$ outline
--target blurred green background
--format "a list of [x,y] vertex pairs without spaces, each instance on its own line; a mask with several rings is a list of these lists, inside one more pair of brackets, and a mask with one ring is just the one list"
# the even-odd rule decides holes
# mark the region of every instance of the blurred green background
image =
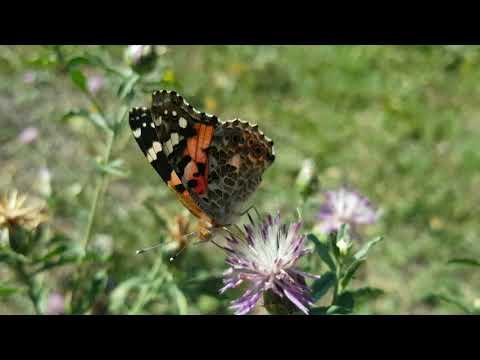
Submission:
[[[252,202],[265,213],[279,209],[286,217],[293,218],[301,198],[293,185],[304,159],[315,159],[321,190],[334,189],[346,184],[359,190],[383,211],[380,222],[364,230],[367,236],[384,235],[385,239],[371,254],[360,278],[354,281],[383,289],[385,295],[356,309],[361,314],[454,314],[460,312],[454,305],[427,298],[430,292],[440,292],[462,297],[470,305],[480,298],[480,273],[461,267],[445,266],[449,259],[461,257],[480,258],[479,223],[480,191],[480,48],[475,46],[157,46],[158,59],[132,97],[131,106],[149,106],[151,90],[164,88],[177,90],[197,109],[216,114],[223,120],[239,117],[256,123],[275,143],[276,161],[267,172]],[[103,154],[107,138],[92,123],[79,116],[64,117],[70,110],[85,107],[92,110],[88,98],[77,89],[62,66],[70,58],[87,54],[97,56],[118,67],[125,66],[125,46],[0,46],[0,189],[2,193],[14,188],[38,196],[44,194],[46,168],[51,188],[48,199],[54,229],[65,234],[74,241],[80,239],[85,227],[96,181],[94,160]],[[173,264],[168,263],[168,254],[159,251],[136,256],[134,250],[163,241],[175,217],[186,212],[152,169],[136,145],[127,125],[123,127],[113,145],[112,159],[121,159],[128,175],[112,179],[101,202],[93,229],[92,243],[110,246],[112,254],[105,267],[114,286],[139,277],[158,277],[165,266],[177,285],[163,294],[161,289],[145,313],[178,313],[178,306],[190,313],[228,313],[227,304],[235,295],[218,295],[225,258],[213,245],[190,246]],[[85,73],[101,78],[101,85],[95,96],[109,114],[117,114],[121,105],[118,96],[119,81],[102,69],[91,66]],[[67,287],[71,269],[66,265],[46,274],[43,280],[48,288],[60,292]],[[19,295],[0,300],[0,313],[32,313],[30,302]],[[311,198],[303,214],[310,227],[322,198],[319,192]],[[38,136],[32,142],[19,141],[19,134],[29,126],[38,130]],[[113,313],[121,313],[128,302],[117,290],[118,305],[110,305]],[[0,264],[0,278],[11,279],[9,269]]]

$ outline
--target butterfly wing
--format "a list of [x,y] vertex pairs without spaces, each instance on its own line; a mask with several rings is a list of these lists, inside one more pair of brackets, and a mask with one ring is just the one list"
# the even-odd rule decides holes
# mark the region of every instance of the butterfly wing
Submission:
[[159,136],[160,131],[157,128],[153,119],[151,110],[137,107],[132,109],[129,114],[129,123],[135,139],[140,148],[152,166],[161,177],[166,184],[176,193],[177,197],[195,216],[199,218],[203,216],[203,212],[197,205],[188,192],[177,174],[170,164]]
[[244,204],[255,191],[261,182],[263,173],[273,162],[275,158],[273,141],[268,138],[259,130],[257,125],[252,125],[237,119],[223,123],[216,128],[213,140],[208,149],[208,188],[206,194],[202,195],[199,203],[201,207],[208,201],[208,214],[219,224],[228,225],[234,222],[236,217],[240,215]]
[[208,157],[206,152],[211,143],[215,129],[218,124],[217,117],[196,110],[174,91],[168,92],[164,90],[155,92],[152,97],[152,110],[155,124],[158,130],[158,135],[169,163],[178,175],[184,186],[191,194],[201,195],[206,193],[208,185]]
[[162,90],[153,93],[151,110],[134,108],[130,116],[130,125],[138,144],[152,165],[162,178],[177,194],[182,203],[195,215],[217,225],[230,225],[239,214],[239,209],[254,192],[260,183],[263,172],[274,162],[273,141],[264,136],[257,126],[238,120],[222,123],[216,116],[197,111],[175,92]]

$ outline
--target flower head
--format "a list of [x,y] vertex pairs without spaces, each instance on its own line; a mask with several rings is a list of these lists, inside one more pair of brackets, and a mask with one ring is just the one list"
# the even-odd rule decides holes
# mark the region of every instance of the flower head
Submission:
[[44,206],[40,204],[25,206],[27,195],[19,195],[17,191],[13,191],[9,195],[5,194],[3,198],[0,202],[0,228],[6,227],[9,228],[15,226],[19,226],[28,230],[33,230],[41,223],[45,222],[47,219]]
[[144,74],[152,71],[156,64],[157,56],[156,47],[151,45],[129,45],[126,49],[124,55],[126,61],[137,73]]
[[87,77],[87,87],[89,92],[93,95],[95,95],[104,87],[105,81],[104,77],[100,75],[96,74],[93,74]]
[[27,127],[21,131],[17,138],[19,142],[26,145],[36,140],[39,134],[38,128],[34,127]]
[[65,310],[65,299],[63,295],[59,293],[55,292],[54,292],[49,295],[47,302],[46,309],[46,314],[49,315],[59,315],[64,314]]
[[23,74],[23,81],[24,83],[29,85],[34,83],[37,77],[37,74],[33,71],[28,71]]
[[317,217],[320,223],[320,230],[325,233],[329,233],[333,231],[339,231],[341,224],[349,224],[353,231],[356,225],[365,224],[373,224],[378,220],[379,212],[373,208],[368,199],[357,192],[344,188],[334,191],[328,191],[325,193],[326,201],[321,207]]
[[308,305],[312,305],[313,300],[305,281],[305,277],[317,277],[298,270],[295,265],[301,257],[310,252],[305,246],[305,236],[300,233],[301,223],[281,224],[279,213],[273,218],[270,214],[264,223],[245,225],[246,233],[241,236],[232,234],[226,238],[227,242],[224,248],[228,255],[226,262],[231,266],[224,274],[224,287],[220,290],[220,294],[230,288],[235,288],[245,281],[249,282],[250,286],[240,298],[232,302],[231,308],[239,315],[248,313],[253,309],[263,293],[270,292],[283,300],[288,300],[303,312],[308,314]]

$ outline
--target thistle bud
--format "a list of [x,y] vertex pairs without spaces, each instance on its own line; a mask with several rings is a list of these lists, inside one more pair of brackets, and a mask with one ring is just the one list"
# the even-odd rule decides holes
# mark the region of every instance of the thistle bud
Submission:
[[153,70],[155,66],[157,58],[157,54],[154,46],[150,45],[129,45],[125,52],[125,59],[127,63],[131,66],[134,71],[140,74],[145,74]]
[[296,186],[301,195],[305,199],[313,193],[318,189],[318,179],[316,175],[315,164],[312,159],[306,159],[303,163],[300,171],[297,177],[296,182]]

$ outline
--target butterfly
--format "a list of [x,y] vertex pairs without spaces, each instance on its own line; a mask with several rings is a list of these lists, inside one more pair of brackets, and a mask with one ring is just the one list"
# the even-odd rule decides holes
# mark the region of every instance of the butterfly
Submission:
[[134,107],[129,114],[129,124],[138,145],[150,163],[170,189],[174,191],[178,199],[198,220],[198,235],[201,240],[209,241],[215,229],[231,226],[243,213],[242,208],[261,183],[263,173],[274,161],[275,157],[272,139],[266,137],[255,125],[236,119],[224,122],[219,120],[217,116],[198,111],[186,102],[184,98],[174,91],[161,90],[153,92],[151,107]]

